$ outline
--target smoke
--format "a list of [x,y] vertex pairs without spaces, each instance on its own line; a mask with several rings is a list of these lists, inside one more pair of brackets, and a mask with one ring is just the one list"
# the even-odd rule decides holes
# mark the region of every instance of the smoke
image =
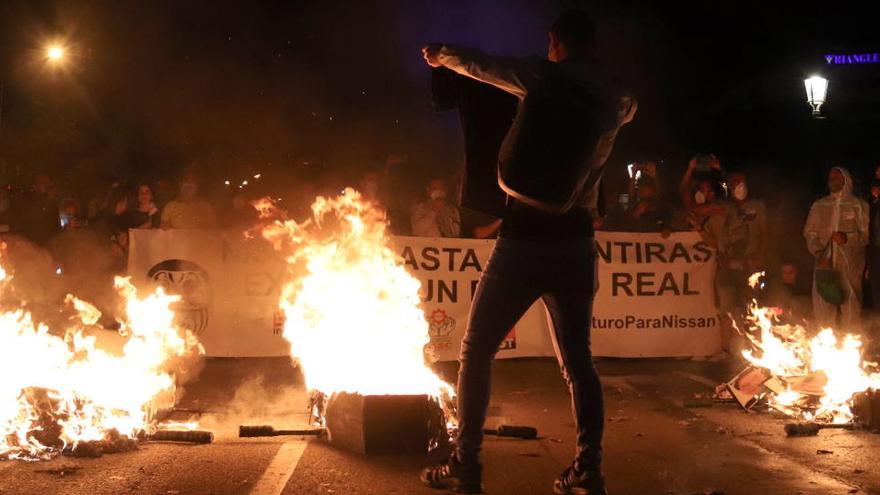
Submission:
[[[62,337],[68,329],[79,326],[83,335],[95,338],[95,348],[120,357],[128,338],[120,333],[118,320],[125,317],[124,300],[114,288],[114,276],[124,274],[124,265],[110,252],[105,239],[97,232],[85,229],[76,229],[59,234],[46,249],[19,236],[5,236],[0,244],[0,263],[12,276],[11,283],[5,286],[0,301],[0,309],[5,311],[20,307],[31,313],[36,322],[44,323],[52,334]],[[201,354],[193,352],[177,357],[172,357],[163,362],[163,370],[174,377],[176,388],[172,397],[159,397],[155,407],[168,409],[185,394],[184,386],[199,377],[205,361]],[[83,325],[73,306],[67,299],[68,294],[95,306],[102,314],[96,322]],[[142,291],[140,298],[148,295]]]
[[4,238],[6,248],[3,257],[4,262],[14,273],[13,293],[37,319],[47,323],[52,328],[66,328],[65,322],[73,313],[63,301],[67,294],[71,294],[96,306],[102,312],[101,325],[110,329],[116,329],[115,316],[122,313],[122,300],[113,288],[113,276],[125,274],[125,259],[111,251],[109,241],[99,231],[88,229],[74,229],[61,232],[45,248],[31,242],[20,236],[8,236]]
[[[297,384],[289,382],[280,384],[276,378],[271,378],[265,375],[248,376],[234,390],[230,398],[217,397],[206,407],[199,408],[196,403],[187,404],[184,400],[184,415],[188,405],[192,405],[192,417],[198,421],[199,428],[213,431],[218,438],[238,438],[238,426],[243,425],[271,425],[277,428],[307,428],[309,419],[308,394],[301,382]],[[281,376],[298,376],[293,370],[287,369]],[[285,364],[290,362],[285,357]]]
[[[33,314],[35,320],[47,323],[51,329],[65,328],[67,319],[72,313],[65,315],[63,311],[66,292],[66,283],[57,272],[58,266],[48,251],[18,236],[6,236],[3,240],[3,247],[0,258],[5,269],[13,274],[13,282],[3,293],[3,308],[9,308],[20,305]],[[82,295],[77,296],[84,299]]]

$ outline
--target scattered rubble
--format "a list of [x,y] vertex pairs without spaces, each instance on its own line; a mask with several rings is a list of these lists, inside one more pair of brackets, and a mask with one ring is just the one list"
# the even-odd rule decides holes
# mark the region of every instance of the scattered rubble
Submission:
[[43,473],[53,475],[62,478],[71,474],[75,474],[77,472],[82,469],[82,466],[74,465],[63,465],[56,468],[34,470],[38,473]]

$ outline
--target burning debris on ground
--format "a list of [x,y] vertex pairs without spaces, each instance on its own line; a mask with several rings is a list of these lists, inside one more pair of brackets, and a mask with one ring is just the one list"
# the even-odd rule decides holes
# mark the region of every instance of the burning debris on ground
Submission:
[[[880,437],[865,432],[880,429],[880,368],[872,363],[880,322],[880,173],[876,140],[880,111],[880,62],[871,15],[842,5],[794,9],[721,8],[714,2],[361,2],[83,2],[75,0],[5,0],[0,3],[0,243],[6,243],[0,293],[0,493],[147,493],[417,493],[418,480],[432,488],[499,493],[592,492],[633,493],[796,493],[807,495],[880,491]],[[818,322],[841,320],[827,330],[792,318],[789,308]],[[764,294],[748,315],[749,282]],[[730,343],[731,321],[744,332]]]
[[454,396],[453,388],[438,377],[428,366],[425,359],[425,347],[428,343],[428,325],[420,308],[419,281],[406,271],[391,248],[384,212],[351,188],[336,198],[319,197],[313,206],[313,217],[301,223],[290,219],[267,198],[255,204],[266,222],[260,234],[286,255],[291,277],[282,290],[280,305],[285,315],[284,338],[290,343],[291,355],[304,374],[306,385],[312,392],[309,405],[314,424],[326,427],[332,443],[360,452],[427,451],[429,446],[447,442]]
[[427,395],[363,395],[355,393],[339,392],[330,397],[325,413],[328,439],[332,445],[363,454],[426,454],[430,448],[448,444],[447,418],[436,400]]
[[[418,280],[408,273],[392,249],[383,212],[351,188],[336,198],[319,198],[313,206],[313,217],[301,223],[291,220],[268,198],[254,204],[266,222],[259,233],[285,254],[292,275],[282,290],[280,304],[285,315],[284,336],[290,345],[292,357],[303,373],[310,392],[309,405],[313,425],[326,430],[330,444],[361,453],[418,453],[448,446],[455,427],[453,387],[439,378],[426,364],[425,348],[428,343],[428,325],[420,308]],[[240,436],[291,434],[312,436],[317,430],[283,432],[267,427],[241,427]],[[536,438],[535,428],[505,426],[486,433],[507,437]],[[340,300],[346,307],[340,311]]]
[[786,435],[791,437],[796,436],[813,436],[818,435],[819,431],[823,429],[853,429],[854,424],[848,423],[841,423],[837,424],[833,423],[828,424],[812,423],[787,423],[784,428]]
[[[0,367],[4,379],[0,387],[0,458],[32,460],[47,459],[62,453],[77,456],[93,456],[136,449],[139,435],[156,435],[159,410],[173,404],[176,384],[173,364],[179,366],[203,352],[197,340],[189,331],[176,326],[171,306],[179,297],[166,295],[161,289],[142,297],[127,278],[116,277],[115,287],[124,303],[124,315],[120,317],[117,333],[124,343],[120,350],[106,350],[97,345],[95,325],[102,313],[94,306],[70,294],[66,299],[78,315],[66,329],[54,329],[35,321],[27,310],[25,302],[0,310],[0,347],[4,355]],[[14,275],[3,266],[0,270],[0,286],[6,306],[13,300]]]
[[204,430],[175,430],[159,429],[153,433],[143,436],[144,440],[151,441],[178,442],[184,443],[203,444],[213,443],[214,437],[213,432]]
[[[877,390],[880,386],[880,369],[876,363],[868,361],[863,356],[861,335],[846,333],[840,338],[833,328],[821,328],[811,331],[803,324],[793,322],[789,315],[779,308],[761,307],[754,300],[745,319],[746,326],[743,333],[751,347],[741,353],[749,365],[716,391],[716,398],[728,397],[747,410],[764,403],[774,410],[803,422],[785,424],[785,431],[788,436],[811,436],[826,428],[851,429],[858,425],[876,428],[874,419]],[[749,278],[751,288],[759,287],[764,273],[756,273]]]
[[324,436],[327,432],[325,428],[321,427],[317,428],[299,429],[277,429],[271,425],[239,425],[239,438],[246,438],[267,437],[284,436]]
[[133,451],[138,449],[138,439],[121,435],[117,430],[111,429],[106,432],[103,439],[79,442],[69,448],[64,449],[63,454],[73,457],[95,458],[107,454]]

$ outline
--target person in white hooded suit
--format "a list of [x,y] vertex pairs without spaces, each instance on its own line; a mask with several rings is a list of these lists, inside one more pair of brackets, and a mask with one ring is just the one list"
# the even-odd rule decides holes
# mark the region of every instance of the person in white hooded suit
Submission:
[[[830,194],[816,201],[812,206],[803,232],[808,249],[816,261],[814,265],[813,304],[814,319],[822,326],[835,326],[845,330],[854,329],[859,326],[862,303],[862,284],[865,267],[865,257],[869,236],[869,204],[853,194],[853,183],[850,173],[842,167],[835,167],[829,172],[828,183]],[[828,302],[818,289],[818,270],[831,269],[837,271],[837,280],[843,293],[842,303],[838,305]]]

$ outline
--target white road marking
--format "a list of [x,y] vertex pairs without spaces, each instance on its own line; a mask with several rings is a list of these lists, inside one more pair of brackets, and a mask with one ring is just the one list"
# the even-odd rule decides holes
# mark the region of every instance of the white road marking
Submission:
[[286,485],[293,473],[300,459],[308,444],[308,440],[297,440],[299,441],[284,442],[252,490],[250,495],[280,495],[283,491]]

